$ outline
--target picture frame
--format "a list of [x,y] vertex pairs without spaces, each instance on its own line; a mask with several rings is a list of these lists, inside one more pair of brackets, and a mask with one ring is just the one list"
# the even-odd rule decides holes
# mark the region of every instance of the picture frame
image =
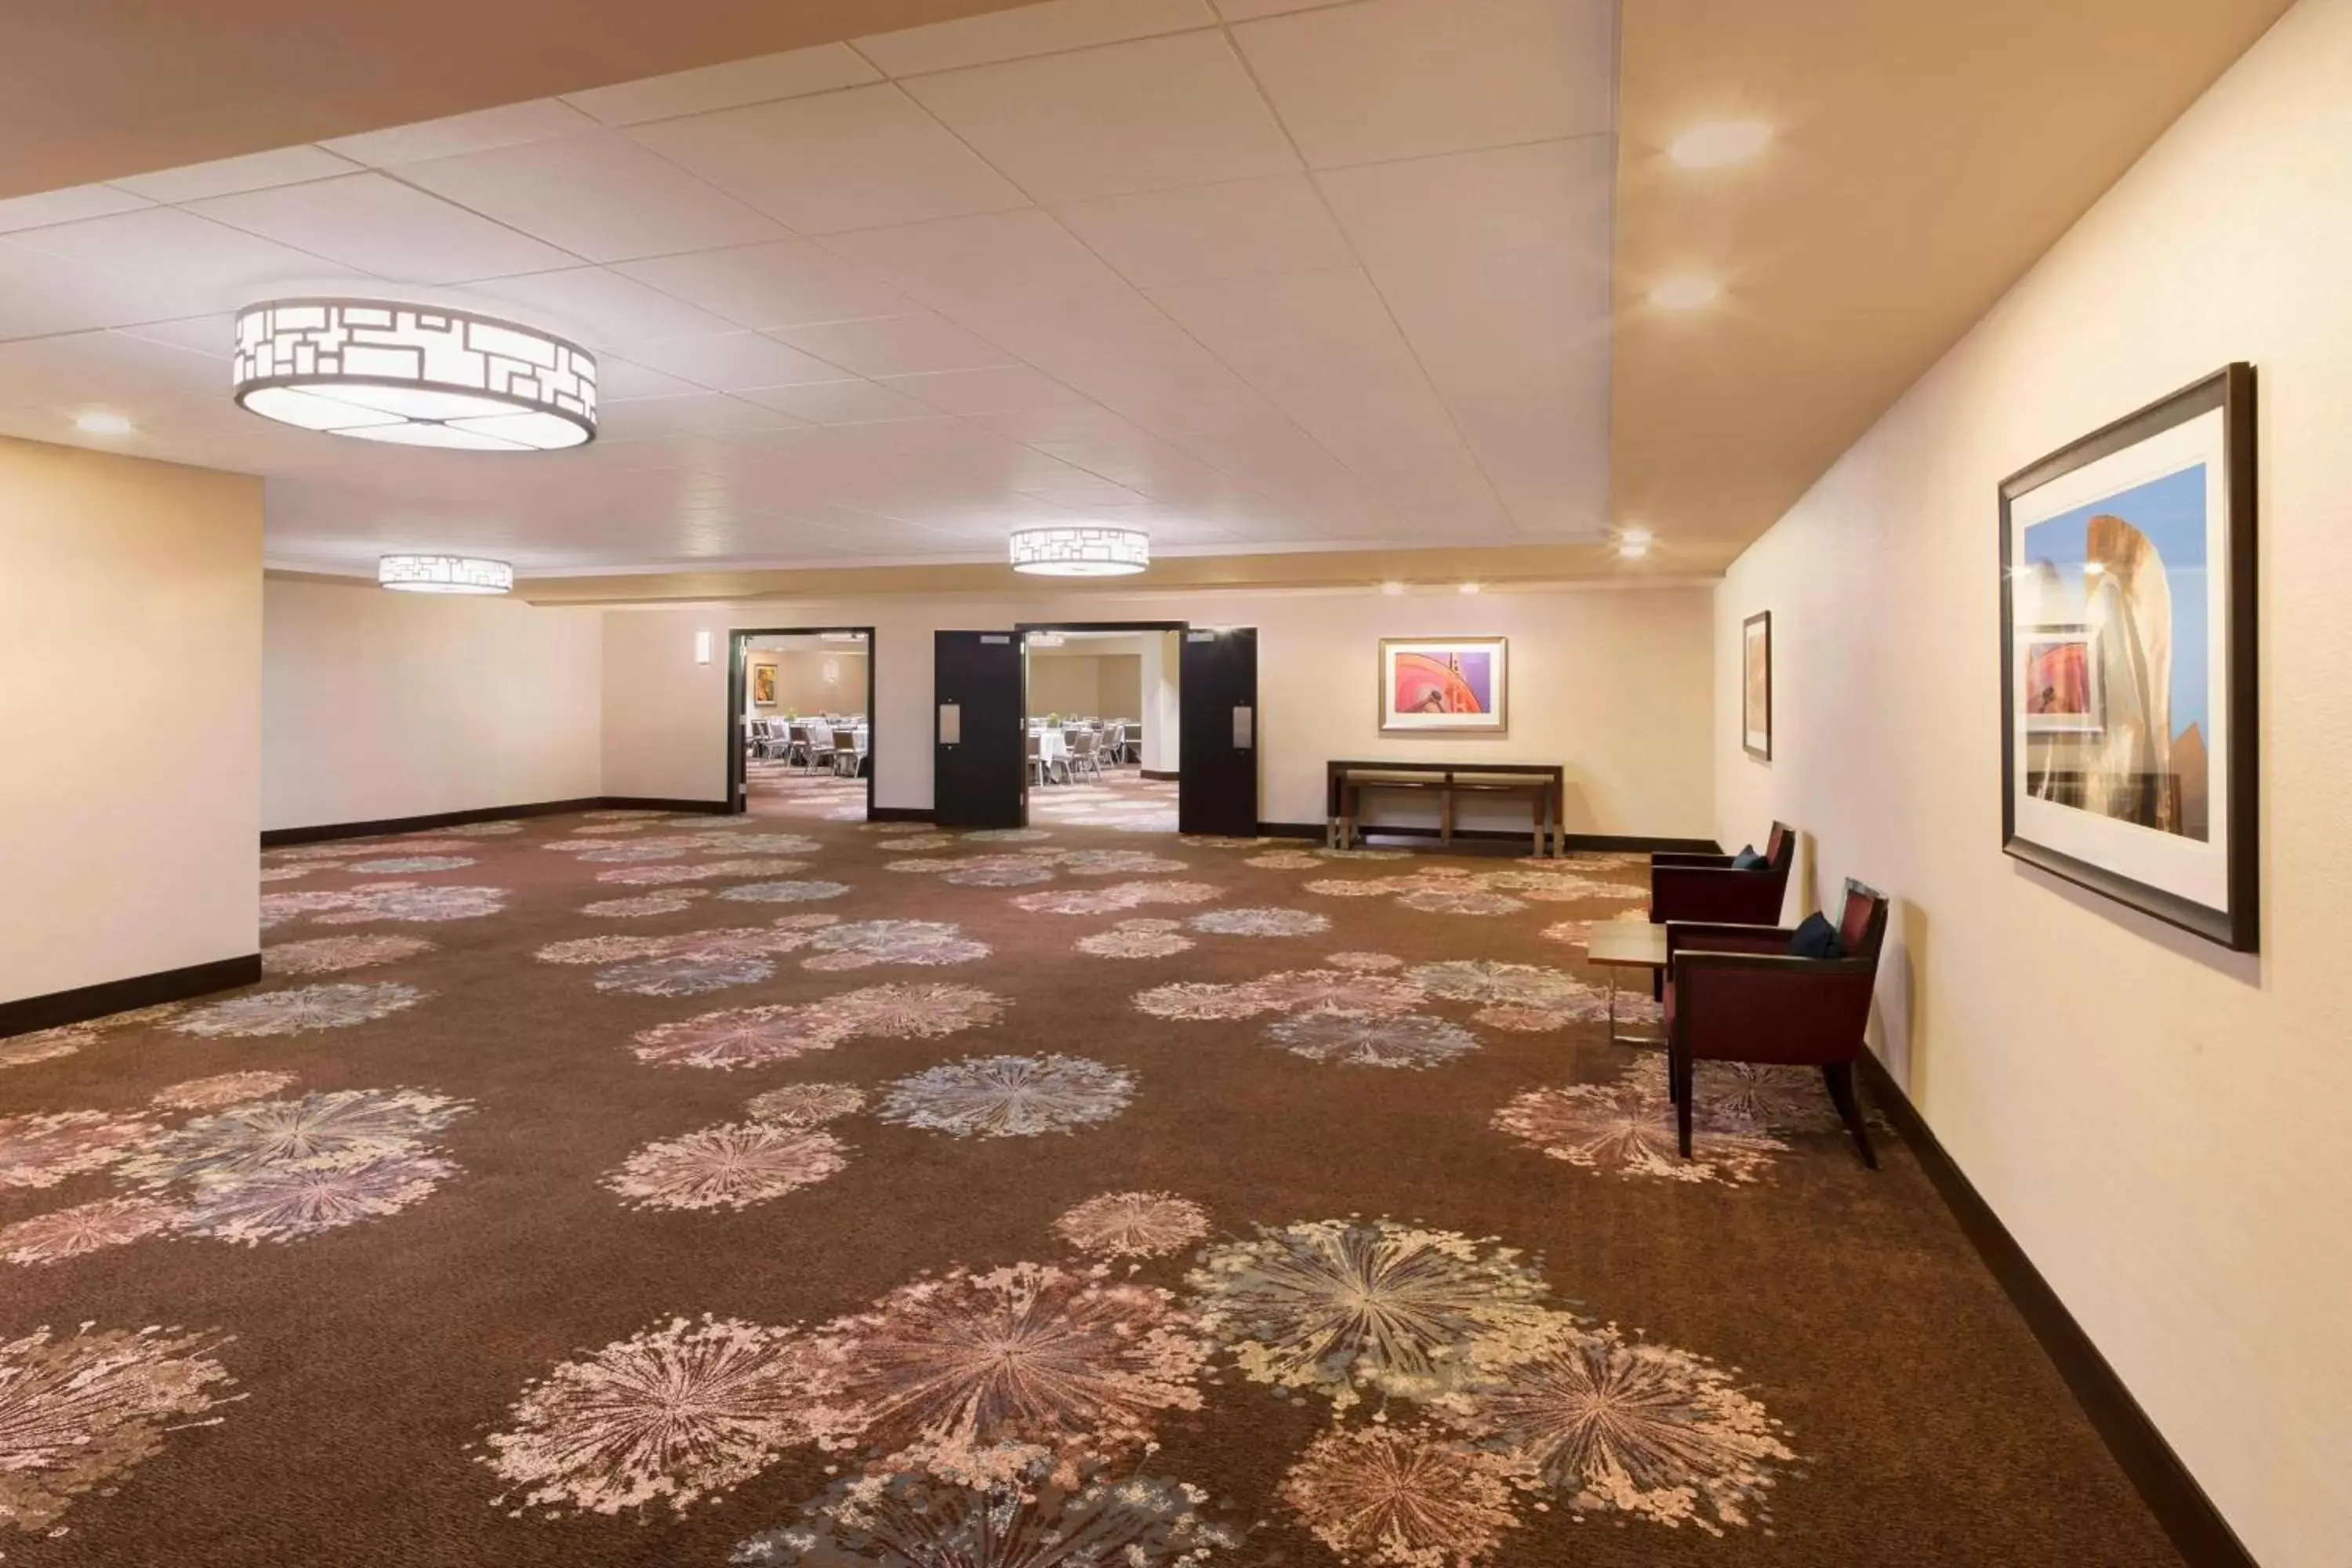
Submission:
[[757,706],[772,707],[776,700],[776,678],[777,667],[772,663],[753,665],[751,669],[752,702]]
[[1380,731],[1388,734],[1506,734],[1508,718],[1508,640],[1502,637],[1457,637],[1428,638],[1381,638],[1379,643],[1378,688]]
[[1743,620],[1741,647],[1742,736],[1744,750],[1759,760],[1769,761],[1773,754],[1771,686],[1772,674],[1771,613],[1764,610]]
[[2233,951],[2259,952],[2258,648],[2255,383],[2252,366],[2239,362],[2129,414],[2015,472],[1999,486],[2002,850],[2012,858]]

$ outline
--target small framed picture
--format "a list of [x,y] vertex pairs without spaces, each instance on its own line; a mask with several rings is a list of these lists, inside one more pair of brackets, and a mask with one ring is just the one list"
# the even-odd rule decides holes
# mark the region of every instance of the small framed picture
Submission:
[[2257,950],[2259,905],[2253,369],[2239,363],[2088,435],[2013,475],[2000,487],[2003,849],[2011,857],[2237,951]]
[[1771,615],[1768,610],[1748,617],[1743,623],[1742,651],[1742,724],[1744,747],[1750,754],[1768,762],[1772,756],[1772,721],[1771,690],[1772,672]]
[[1380,728],[1383,733],[1469,732],[1496,734],[1507,731],[1507,640],[1500,636],[1421,639],[1384,638],[1380,641]]

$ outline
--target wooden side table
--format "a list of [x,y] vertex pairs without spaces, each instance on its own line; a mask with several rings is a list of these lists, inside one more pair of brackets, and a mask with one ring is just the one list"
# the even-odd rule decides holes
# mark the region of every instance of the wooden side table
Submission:
[[1651,921],[1617,920],[1592,922],[1586,948],[1587,962],[1609,972],[1609,1038],[1615,1043],[1655,1046],[1663,1040],[1645,1035],[1620,1034],[1616,1021],[1617,972],[1620,968],[1661,972],[1668,965],[1667,926]]

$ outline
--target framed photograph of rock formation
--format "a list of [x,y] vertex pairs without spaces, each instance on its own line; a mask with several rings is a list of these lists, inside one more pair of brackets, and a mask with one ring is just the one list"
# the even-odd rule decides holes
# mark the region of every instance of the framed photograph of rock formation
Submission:
[[2234,364],[2033,463],[2000,486],[2003,846],[2009,855],[2232,949],[2255,952],[2258,944],[2254,381],[2251,365]]

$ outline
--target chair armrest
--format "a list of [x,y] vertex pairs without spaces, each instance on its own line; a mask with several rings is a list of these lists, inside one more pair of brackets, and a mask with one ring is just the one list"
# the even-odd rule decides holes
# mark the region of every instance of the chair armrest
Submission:
[[1729,868],[1734,857],[1727,854],[1711,854],[1690,852],[1654,852],[1649,860],[1653,867],[1663,866]]
[[1712,868],[1654,865],[1651,871],[1651,918],[1655,922],[1689,921],[1714,923],[1773,924],[1780,919],[1783,882],[1767,872]]
[[1683,952],[1673,969],[1672,1047],[1688,1058],[1796,1065],[1825,1065],[1853,1062],[1861,1053],[1875,981],[1876,961],[1864,957],[1822,960],[1771,954],[1697,951]]
[[1678,953],[1692,952],[1736,952],[1785,956],[1795,933],[1792,928],[1726,922],[1671,921],[1666,925],[1669,963]]

